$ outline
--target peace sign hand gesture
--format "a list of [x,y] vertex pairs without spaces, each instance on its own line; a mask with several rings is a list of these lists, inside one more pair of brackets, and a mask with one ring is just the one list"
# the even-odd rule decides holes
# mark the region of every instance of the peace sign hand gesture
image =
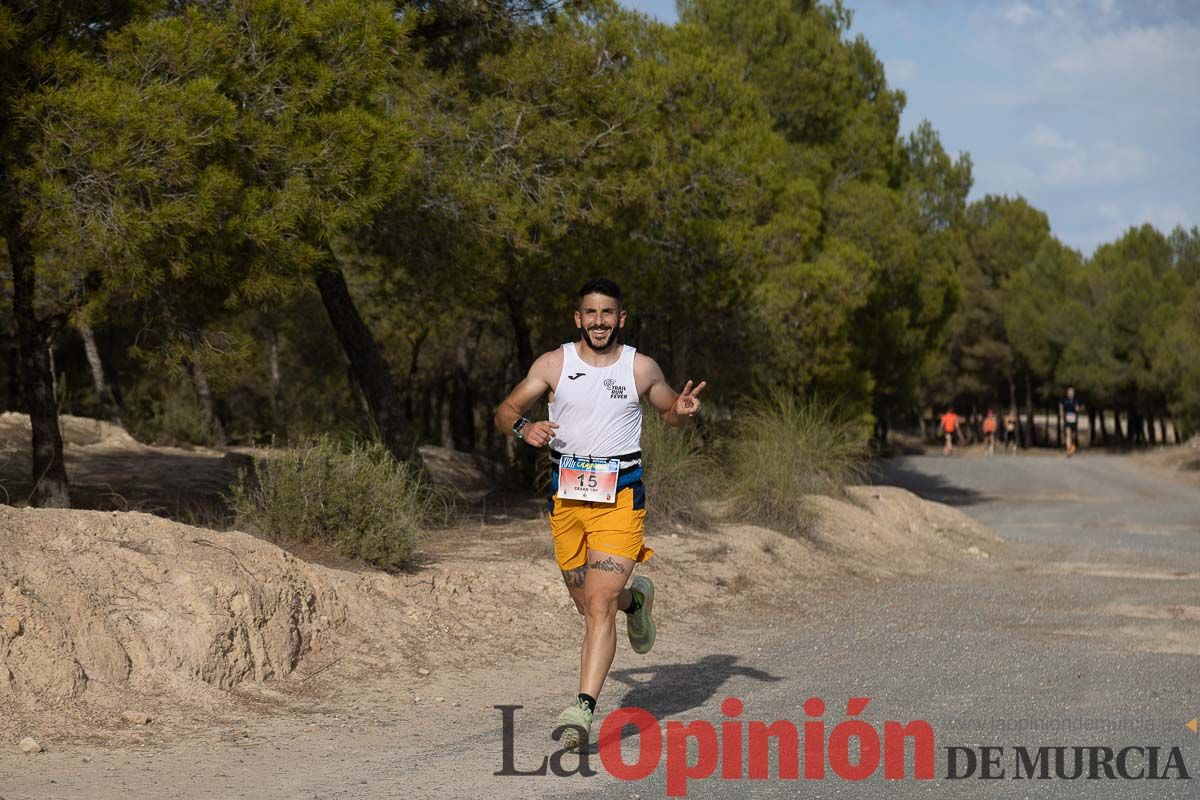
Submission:
[[698,396],[706,385],[706,381],[702,381],[693,388],[693,382],[689,380],[675,401],[672,411],[677,417],[693,417],[701,410],[701,403]]

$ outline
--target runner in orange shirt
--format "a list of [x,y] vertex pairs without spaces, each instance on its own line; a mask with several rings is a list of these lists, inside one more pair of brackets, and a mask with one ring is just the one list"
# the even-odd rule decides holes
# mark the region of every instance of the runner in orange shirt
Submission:
[[944,455],[951,455],[953,446],[953,438],[957,434],[961,442],[965,443],[959,425],[959,418],[951,406],[941,417],[939,425],[939,433],[944,435],[945,442],[943,451]]
[[997,429],[997,419],[994,410],[989,409],[985,418],[982,424],[982,428],[985,438],[986,454],[990,456],[994,453],[995,440],[995,436]]

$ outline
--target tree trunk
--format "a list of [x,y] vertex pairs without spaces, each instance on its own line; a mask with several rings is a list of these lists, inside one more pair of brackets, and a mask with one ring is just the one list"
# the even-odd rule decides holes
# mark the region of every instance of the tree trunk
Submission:
[[109,388],[96,342],[94,332],[90,326],[84,323],[80,323],[76,326],[83,340],[86,357],[88,361],[98,402],[103,415],[116,425],[123,426],[119,408]]
[[1102,406],[1098,413],[1098,417],[1102,442],[1103,446],[1108,447],[1109,445],[1109,436],[1106,419],[1106,411]]
[[6,349],[8,371],[7,375],[6,400],[6,411],[26,411],[21,396],[21,363],[19,346],[15,337]]
[[55,402],[56,410],[58,402],[57,369],[55,360],[53,340],[54,338],[52,335],[46,346],[49,369],[51,380],[51,392]]
[[434,419],[435,415],[434,408],[434,401],[432,388],[427,381],[421,390],[419,397],[420,404],[422,425],[421,430],[425,440],[434,440]]
[[919,426],[920,437],[922,442],[926,441],[928,436],[926,420],[924,416],[923,409],[919,408],[917,410],[917,414]]
[[1121,421],[1119,406],[1114,406],[1114,428],[1115,440],[1119,445],[1124,441],[1125,436]]
[[1166,413],[1160,415],[1158,419],[1159,420],[1160,438],[1161,443],[1165,445],[1169,443],[1166,419]]
[[1089,404],[1088,407],[1088,418],[1089,422],[1088,429],[1088,445],[1089,449],[1095,447],[1096,443],[1096,413],[1094,407]]
[[187,369],[193,383],[201,408],[205,425],[217,446],[223,446],[226,442],[226,435],[222,422],[216,413],[211,389],[202,366],[197,362],[189,360],[186,364]]
[[1063,445],[1063,438],[1064,434],[1063,427],[1063,415],[1060,409],[1056,407],[1054,408],[1056,427],[1056,438],[1057,446],[1061,448]]
[[474,422],[474,397],[469,377],[469,367],[466,342],[461,340],[457,347],[454,368],[450,379],[449,408],[450,438],[454,449],[463,452],[474,452],[476,432]]
[[453,380],[445,375],[439,382],[438,398],[439,438],[440,445],[447,449],[453,449],[454,442],[452,433],[451,408],[451,389],[450,385]]
[[534,359],[531,341],[531,332],[525,321],[524,314],[518,300],[510,296],[508,300],[508,305],[510,321],[513,330],[518,362],[518,373],[523,378],[528,372]]
[[268,370],[271,389],[271,398],[272,412],[278,424],[282,423],[282,386],[278,334],[273,326],[268,329]]
[[[429,333],[429,329],[425,328],[411,342],[411,351],[409,368],[404,391],[404,408],[406,417],[413,427],[417,427],[417,411],[415,404],[418,398],[414,398],[414,387],[418,386],[419,360],[422,347]],[[424,427],[428,436],[428,415],[424,413],[426,404],[422,403],[421,410],[424,415]]]
[[[4,221],[4,235],[7,243],[13,286],[13,308],[20,354],[21,378],[32,430],[32,479],[34,487],[29,502],[36,507],[70,508],[69,486],[63,454],[63,444],[58,420],[49,348],[54,332],[54,325],[37,317],[35,309],[35,263],[31,244],[19,224],[16,208],[11,205]],[[11,203],[12,197],[3,197],[4,202]]]
[[388,449],[400,460],[419,463],[420,457],[409,421],[404,413],[402,399],[396,388],[389,363],[358,311],[341,270],[332,266],[318,273],[316,282],[329,318],[349,363],[352,371],[367,400],[375,425]]
[[1153,417],[1153,410],[1146,413],[1146,422],[1148,441],[1149,445],[1153,446],[1157,444],[1154,415]]
[[1036,426],[1032,396],[1031,379],[1028,372],[1025,377],[1025,390],[1026,410],[1028,434],[1028,445],[1032,447],[1037,445],[1037,441]]

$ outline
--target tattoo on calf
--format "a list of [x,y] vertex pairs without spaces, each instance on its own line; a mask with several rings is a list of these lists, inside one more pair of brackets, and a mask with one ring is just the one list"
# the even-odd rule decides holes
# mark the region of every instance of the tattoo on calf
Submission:
[[565,583],[568,588],[578,588],[584,585],[587,567],[585,565],[574,569],[561,571]]
[[594,561],[589,565],[591,569],[618,574],[624,574],[625,570],[624,567],[614,561],[611,556],[602,561]]

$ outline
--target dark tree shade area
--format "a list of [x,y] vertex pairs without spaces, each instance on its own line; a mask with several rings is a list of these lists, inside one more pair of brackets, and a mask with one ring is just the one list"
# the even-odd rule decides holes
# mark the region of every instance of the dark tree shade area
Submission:
[[5,407],[31,415],[35,505],[71,504],[57,415],[64,412],[113,419],[148,441],[220,443],[280,441],[320,432],[373,434],[400,459],[418,461],[416,445],[430,442],[513,462],[511,444],[489,426],[493,408],[539,353],[575,336],[571,314],[580,283],[605,275],[624,286],[629,314],[626,340],[655,356],[672,382],[704,377],[713,417],[735,414],[748,398],[776,393],[833,398],[885,440],[891,427],[917,425],[948,403],[967,413],[989,407],[1051,410],[1066,384],[1075,385],[1091,411],[1117,412],[1113,443],[1191,433],[1200,421],[1200,230],[1136,228],[1086,258],[1054,239],[1046,215],[1020,198],[990,196],[968,203],[973,168],[968,154],[949,155],[928,120],[904,137],[898,127],[905,100],[843,5],[789,0],[687,0],[670,27],[601,0],[482,0],[474,3],[355,0],[230,0],[226,2],[28,2],[0,1],[0,328]]

